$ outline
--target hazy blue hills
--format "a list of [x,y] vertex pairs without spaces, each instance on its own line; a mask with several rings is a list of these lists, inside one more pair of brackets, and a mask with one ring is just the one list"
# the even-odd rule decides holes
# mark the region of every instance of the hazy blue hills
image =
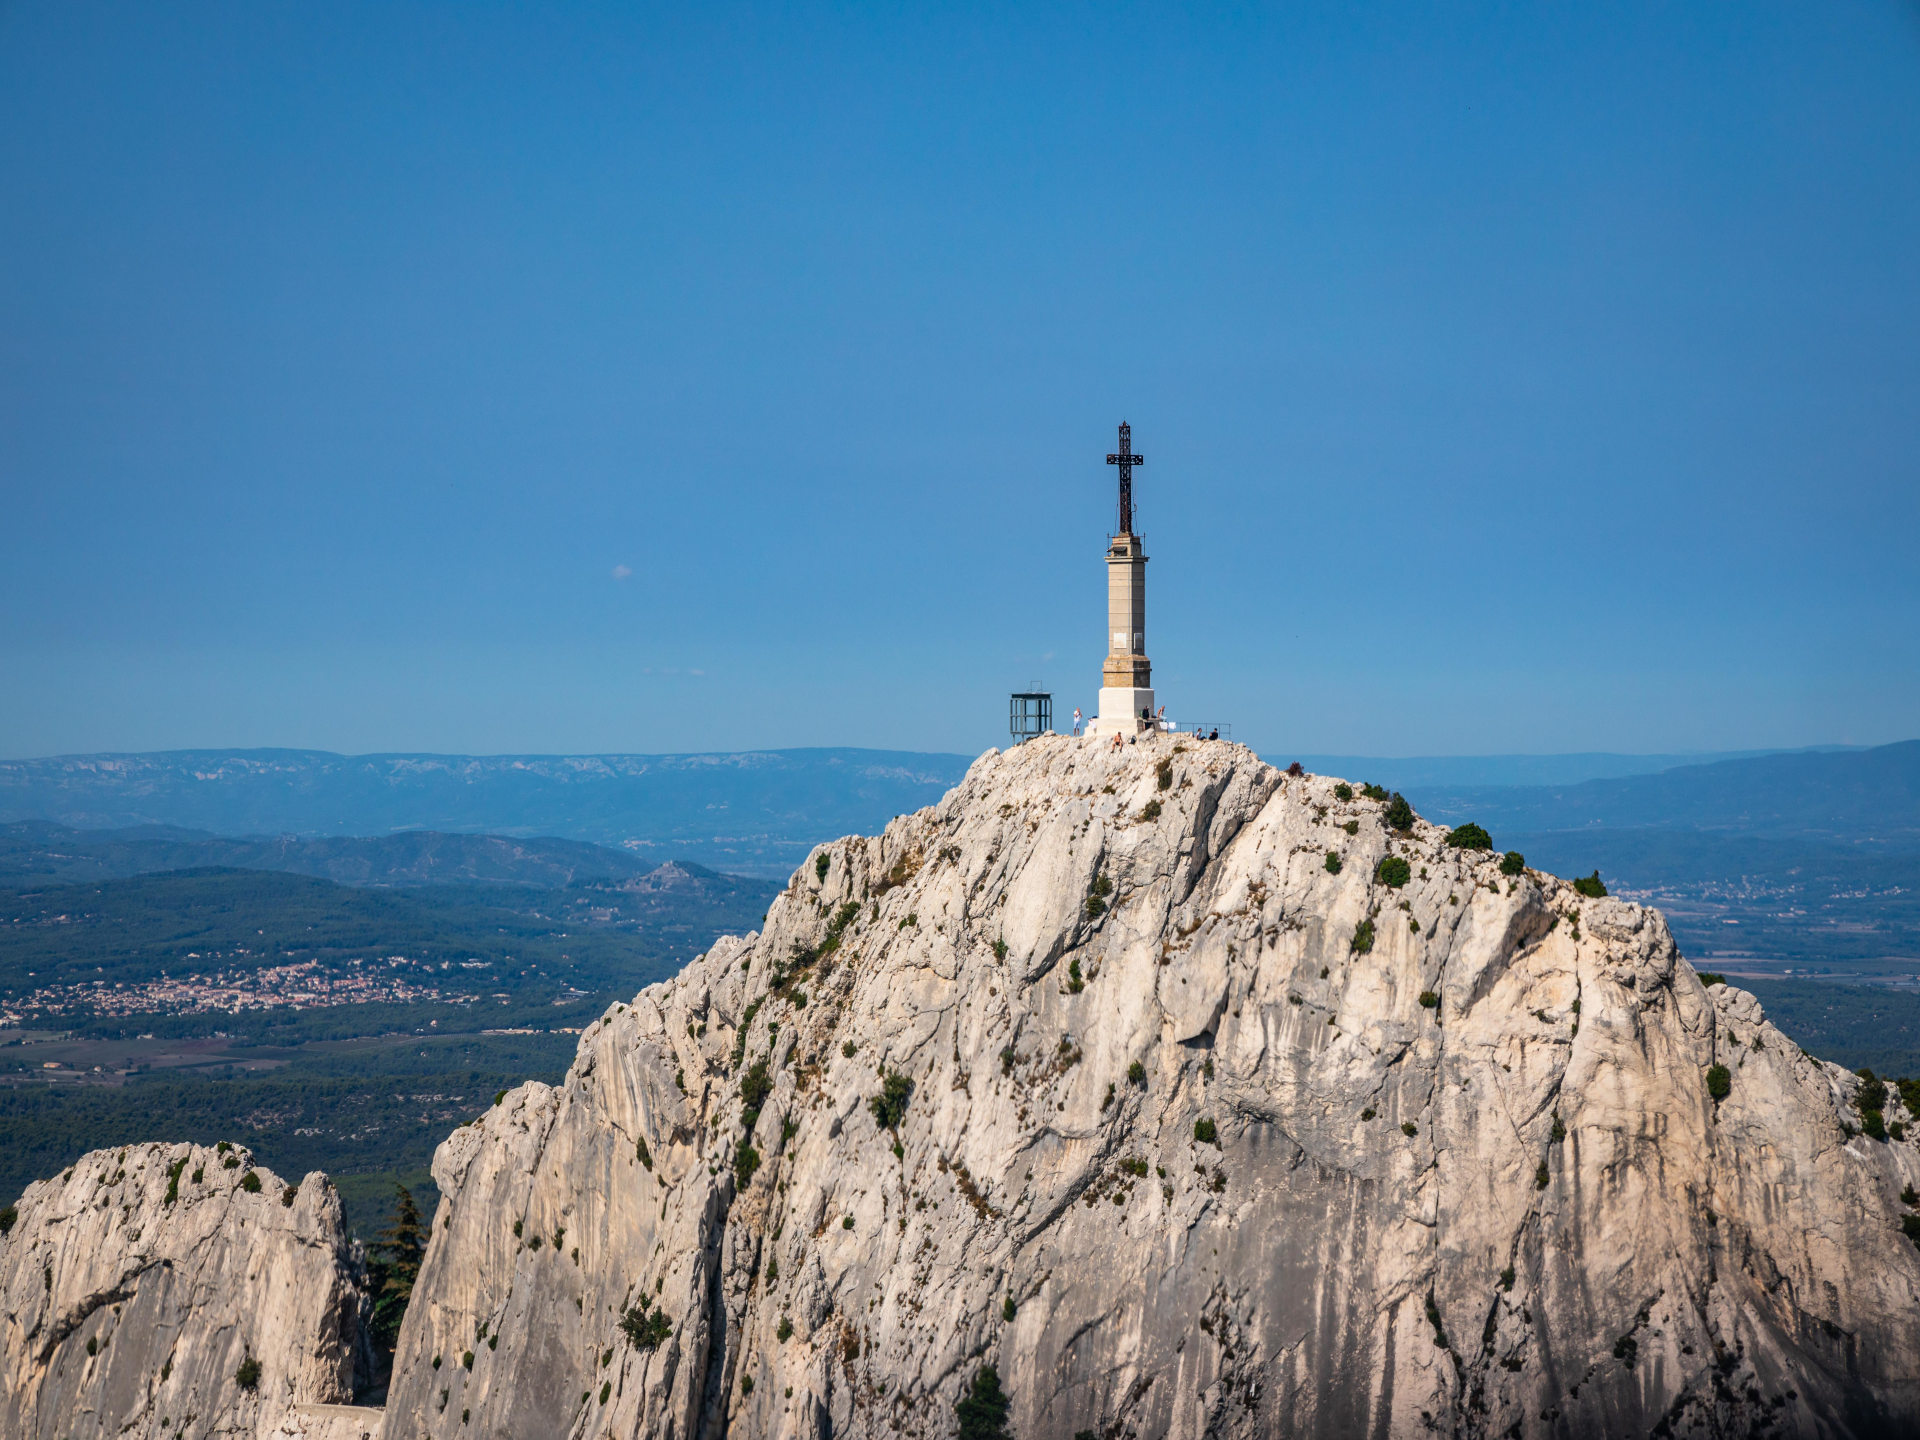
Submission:
[[289,872],[359,886],[413,886],[443,884],[502,884],[557,888],[592,880],[623,881],[651,873],[657,864],[630,851],[556,838],[412,831],[369,837],[226,837],[168,826],[147,826],[118,830],[79,830],[43,820],[0,824],[0,886],[12,887],[119,878],[160,871],[215,867]]
[[[1792,752],[1759,750],[1726,752],[1655,754],[1627,754],[1612,752],[1577,752],[1561,754],[1502,754],[1461,756],[1369,757],[1348,755],[1266,754],[1268,761],[1284,766],[1296,759],[1312,772],[1379,784],[1408,793],[1490,787],[1570,786],[1591,780],[1654,774],[1684,766],[1695,766]],[[1823,752],[1854,747],[1816,747]]]
[[1690,958],[1734,975],[1812,975],[1835,979],[1914,982],[1920,975],[1920,740],[1863,750],[1783,752],[1562,785],[1406,787],[1410,801],[1428,818],[1456,823],[1471,819],[1487,827],[1500,847],[1519,849],[1538,867],[1567,876],[1598,870],[1612,889],[1661,907]]
[[1437,784],[1407,788],[1409,799],[1430,818],[1476,818],[1484,825],[1520,831],[1653,827],[1786,837],[1847,845],[1874,844],[1920,850],[1920,739],[1865,750],[1790,752],[1676,767],[1651,774],[1595,779],[1564,785],[1466,787]]
[[693,755],[467,756],[400,754],[354,756],[291,750],[183,751],[0,761],[0,821],[42,820],[87,830],[169,825],[229,836],[368,836],[412,829],[553,837],[621,848],[653,862],[678,856],[731,872],[784,878],[821,839],[880,830],[890,818],[934,802],[962,777],[972,757],[853,749],[802,749]]

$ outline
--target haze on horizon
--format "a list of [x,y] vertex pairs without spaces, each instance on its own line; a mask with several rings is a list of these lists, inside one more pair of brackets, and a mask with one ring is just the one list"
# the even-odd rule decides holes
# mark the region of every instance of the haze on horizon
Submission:
[[242,745],[468,753],[663,752],[837,744],[969,753],[1003,741],[1006,691],[1037,683],[1090,710],[1098,682],[1114,424],[1133,423],[1155,683],[1175,718],[1227,720],[1257,750],[1362,755],[1716,751],[1907,739],[1920,697],[1920,8],[1894,0],[1734,7],[1199,14],[1097,6],[540,8],[51,5],[0,7],[0,756]]

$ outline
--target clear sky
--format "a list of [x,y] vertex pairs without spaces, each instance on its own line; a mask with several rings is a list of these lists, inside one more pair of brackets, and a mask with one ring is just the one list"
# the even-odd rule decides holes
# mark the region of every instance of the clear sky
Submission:
[[1224,719],[1260,750],[1387,754],[1709,749],[1896,740],[1920,734],[1920,14],[1913,4],[1168,6],[84,4],[0,3],[0,754],[240,745],[465,751],[675,750],[841,744],[970,751],[1003,741],[1007,691],[1036,683],[1091,709],[1099,680],[1114,423],[1133,422],[1155,680],[1174,717]]

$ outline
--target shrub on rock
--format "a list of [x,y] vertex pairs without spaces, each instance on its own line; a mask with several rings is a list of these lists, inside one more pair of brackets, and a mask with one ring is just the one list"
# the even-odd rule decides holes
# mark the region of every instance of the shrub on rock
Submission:
[[1509,876],[1517,876],[1523,873],[1526,867],[1523,855],[1516,851],[1510,851],[1505,853],[1500,864],[1500,873]]
[[1492,850],[1492,843],[1489,833],[1478,824],[1469,822],[1451,830],[1445,839],[1445,844],[1451,847],[1472,850]]
[[869,1098],[870,1109],[880,1127],[890,1131],[896,1131],[904,1116],[914,1088],[912,1080],[899,1072],[889,1071],[884,1076],[882,1094]]
[[1590,876],[1577,878],[1573,882],[1574,889],[1581,895],[1590,898],[1604,898],[1609,894],[1608,889],[1600,878],[1596,869]]
[[1387,825],[1396,832],[1404,834],[1411,832],[1416,818],[1411,806],[1399,792],[1394,792],[1389,801],[1385,817]]
[[1383,858],[1376,870],[1376,878],[1390,888],[1398,889],[1404,886],[1411,878],[1410,864],[1404,858],[1397,856],[1388,856]]
[[981,1367],[974,1376],[968,1395],[959,1401],[956,1407],[959,1440],[1013,1440],[1008,1425],[1010,1402],[1002,1390],[996,1369],[990,1365]]

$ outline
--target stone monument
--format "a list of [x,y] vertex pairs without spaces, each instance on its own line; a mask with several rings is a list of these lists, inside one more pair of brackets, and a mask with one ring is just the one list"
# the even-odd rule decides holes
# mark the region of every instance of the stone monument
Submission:
[[1132,500],[1132,470],[1145,459],[1131,450],[1130,426],[1124,422],[1119,425],[1118,451],[1107,456],[1107,462],[1119,468],[1118,533],[1112,536],[1105,556],[1108,569],[1108,648],[1103,666],[1098,713],[1087,729],[1087,737],[1108,740],[1116,734],[1129,736],[1157,729],[1150,662],[1145,652],[1145,556],[1141,538],[1133,533]]

